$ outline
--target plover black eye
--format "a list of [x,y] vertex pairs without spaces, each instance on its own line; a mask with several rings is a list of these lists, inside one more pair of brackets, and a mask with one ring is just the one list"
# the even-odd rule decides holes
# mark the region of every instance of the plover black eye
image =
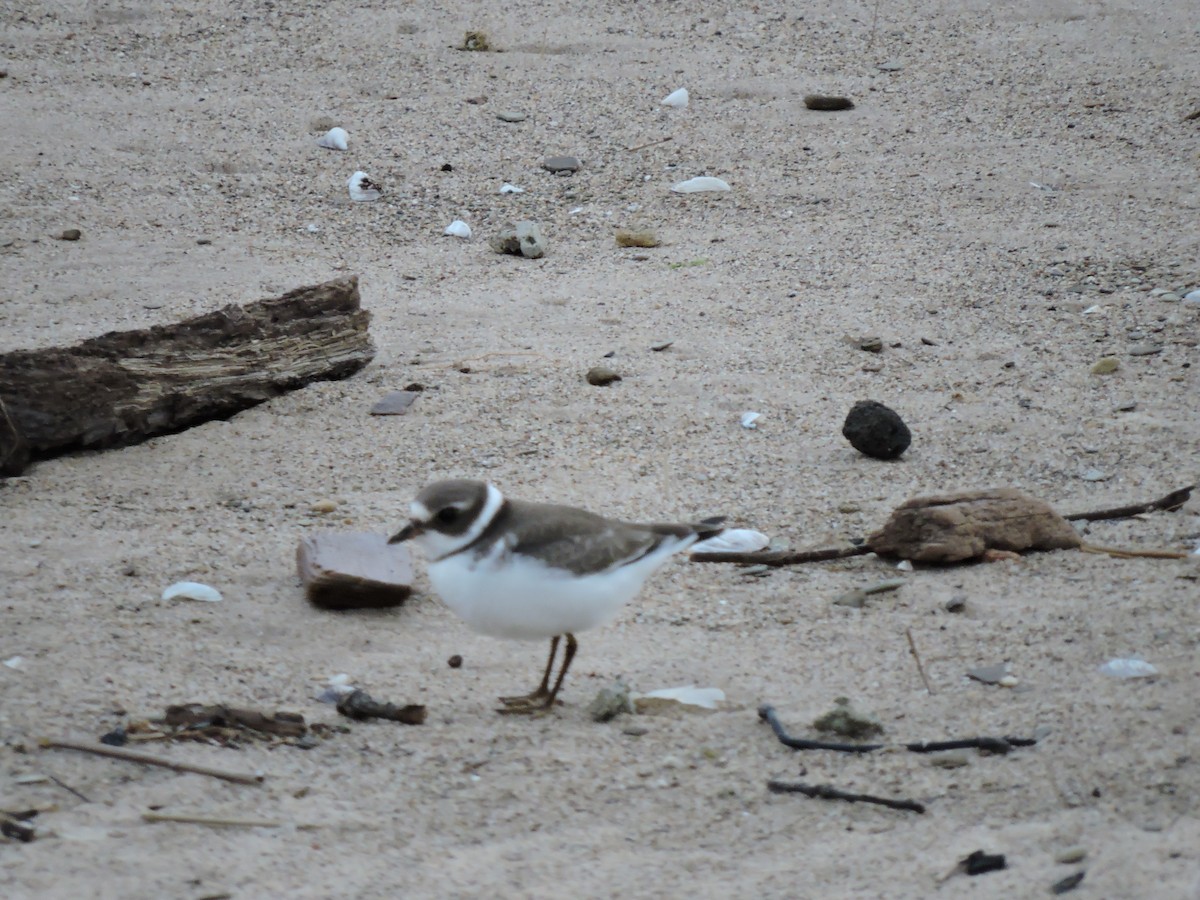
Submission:
[[454,507],[446,507],[438,512],[437,517],[438,521],[444,524],[451,524],[457,519],[460,511]]

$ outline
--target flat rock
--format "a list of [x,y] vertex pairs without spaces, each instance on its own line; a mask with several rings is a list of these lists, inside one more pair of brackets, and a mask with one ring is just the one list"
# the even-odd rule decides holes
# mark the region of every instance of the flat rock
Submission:
[[408,390],[390,392],[374,404],[370,410],[370,414],[380,416],[405,415],[420,394],[420,392]]
[[380,608],[401,605],[410,594],[413,578],[411,554],[407,544],[389,545],[383,535],[371,533],[357,533],[325,531],[306,535],[301,541],[297,550],[297,567],[309,601],[316,606],[326,609]]
[[868,546],[877,554],[930,563],[949,563],[980,558],[989,550],[1014,551],[1072,549],[1081,546],[1081,538],[1072,526],[1046,503],[1014,489],[999,488],[909,499],[896,509],[884,527],[868,537]]
[[546,170],[556,174],[561,173],[572,173],[578,171],[583,164],[579,158],[572,156],[552,156],[544,159],[542,166]]

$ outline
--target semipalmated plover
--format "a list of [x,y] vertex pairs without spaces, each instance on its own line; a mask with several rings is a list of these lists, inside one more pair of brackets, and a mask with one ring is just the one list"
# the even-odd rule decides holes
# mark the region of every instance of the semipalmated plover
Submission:
[[[533,713],[551,708],[577,649],[576,633],[608,622],[638,592],[647,578],[673,554],[722,531],[720,517],[693,524],[636,524],[610,519],[572,507],[506,499],[493,484],[468,480],[446,480],[425,487],[411,504],[411,520],[388,541],[392,544],[412,539],[427,556],[430,582],[443,601],[475,631],[495,637],[526,640],[551,639],[550,654],[540,685],[528,695],[501,698],[505,712]],[[561,637],[567,642],[561,667],[551,687],[551,677]]]

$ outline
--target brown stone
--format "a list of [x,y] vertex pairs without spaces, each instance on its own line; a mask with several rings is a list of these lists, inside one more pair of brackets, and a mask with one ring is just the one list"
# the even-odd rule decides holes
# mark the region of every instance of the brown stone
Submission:
[[303,537],[297,551],[297,565],[308,599],[316,606],[327,609],[377,608],[399,606],[410,595],[413,577],[411,555],[406,544],[389,545],[384,535],[369,533],[317,532]]

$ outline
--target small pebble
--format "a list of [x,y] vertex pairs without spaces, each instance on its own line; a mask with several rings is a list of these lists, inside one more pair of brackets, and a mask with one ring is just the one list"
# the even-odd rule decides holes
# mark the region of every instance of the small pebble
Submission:
[[581,160],[576,157],[570,156],[556,156],[552,157],[548,157],[543,161],[542,166],[546,170],[556,174],[563,173],[572,173],[577,171],[581,168],[582,164]]
[[1107,480],[1110,476],[1101,470],[1094,468],[1088,468],[1080,474],[1081,479],[1090,482],[1101,482]]
[[885,72],[895,72],[902,71],[904,67],[903,64],[897,61],[888,61],[879,64],[875,67],[880,71]]
[[1085,870],[1080,870],[1057,881],[1051,887],[1051,893],[1055,895],[1060,895],[1074,890],[1083,880],[1085,876]]
[[461,668],[463,664],[463,660],[462,656],[458,654],[453,654],[448,660],[448,666],[453,669]]
[[661,241],[653,231],[647,230],[634,231],[623,229],[618,229],[615,235],[615,240],[618,247],[627,248],[631,247],[644,248],[660,247]]
[[1007,664],[1002,663],[996,665],[986,666],[969,669],[966,674],[970,678],[985,684],[994,685],[999,684],[1006,676],[1010,675],[1009,669]]
[[970,756],[964,751],[949,751],[932,755],[929,761],[931,766],[947,769],[953,769],[968,766],[970,763]]
[[1135,344],[1128,349],[1128,355],[1136,357],[1154,355],[1162,352],[1163,346],[1147,342]]
[[888,460],[895,459],[902,455],[911,443],[911,433],[899,415],[883,404],[872,400],[856,402],[844,421],[842,435],[859,451],[874,458]]
[[856,339],[856,344],[859,349],[867,352],[878,353],[882,352],[883,348],[883,343],[881,338],[877,336],[865,336],[860,338]]
[[1136,399],[1131,398],[1121,401],[1115,405],[1114,409],[1119,412],[1130,412],[1136,410],[1138,404]]
[[604,366],[597,366],[588,370],[586,377],[588,383],[594,386],[607,386],[617,381],[621,381],[622,377],[614,371]]
[[633,714],[634,709],[629,686],[619,679],[609,685],[601,689],[589,705],[587,711],[593,721],[606,722],[623,713]]
[[1075,864],[1084,860],[1087,856],[1087,850],[1082,847],[1072,847],[1061,852],[1055,856],[1055,862],[1062,864]]
[[497,111],[497,118],[502,121],[509,123],[518,123],[526,120],[526,116],[523,112],[508,110]]
[[809,110],[824,111],[839,111],[853,109],[855,104],[848,97],[827,95],[811,94],[804,97],[804,104]]
[[962,596],[956,596],[946,601],[944,607],[948,613],[960,613],[966,610],[966,598]]
[[1111,374],[1117,371],[1120,367],[1120,361],[1115,357],[1109,356],[1100,359],[1091,366],[1091,374],[1104,375]]
[[624,728],[621,732],[625,735],[633,737],[638,737],[643,736],[650,732],[648,727],[640,725],[632,725]]
[[324,499],[312,503],[310,507],[311,512],[319,514],[326,514],[332,512],[337,509],[338,505],[336,501],[329,499]]
[[996,682],[999,686],[1007,688],[1014,688],[1019,684],[1019,680],[1015,675],[1009,674],[1001,678]]
[[76,228],[71,228],[63,231],[57,236],[59,240],[72,242],[80,240],[81,236],[81,231]]
[[852,739],[862,739],[882,734],[884,730],[882,723],[874,715],[855,708],[848,697],[837,697],[834,702],[834,709],[815,719],[812,724],[817,731],[828,732]]
[[1181,298],[1180,295],[1172,291],[1165,291],[1157,297],[1158,299],[1164,302],[1168,302],[1172,303],[1176,302],[1180,302]]

